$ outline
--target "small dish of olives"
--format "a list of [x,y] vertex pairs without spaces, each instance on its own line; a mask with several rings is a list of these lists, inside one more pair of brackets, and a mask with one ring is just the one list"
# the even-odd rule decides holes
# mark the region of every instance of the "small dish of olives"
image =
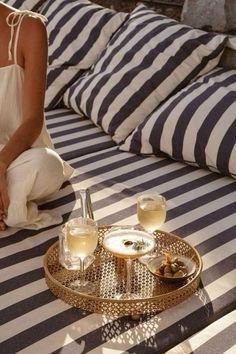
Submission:
[[194,261],[187,257],[179,255],[170,255],[169,253],[165,253],[164,255],[153,258],[148,262],[147,266],[150,272],[155,275],[161,280],[167,282],[175,282],[182,281],[193,275],[196,269],[196,265]]

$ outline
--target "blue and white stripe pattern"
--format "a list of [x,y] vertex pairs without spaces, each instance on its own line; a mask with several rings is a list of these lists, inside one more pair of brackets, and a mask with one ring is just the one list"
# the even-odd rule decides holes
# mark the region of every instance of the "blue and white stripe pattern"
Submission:
[[49,64],[48,69],[45,108],[49,109],[54,107],[58,102],[67,88],[82,74],[83,70],[88,69],[95,62],[115,31],[118,29],[129,15],[106,8],[86,0],[47,0],[40,12],[48,18],[47,29],[49,40]]
[[125,139],[133,129],[165,99],[174,91],[178,91],[199,74],[202,74],[214,68],[218,62],[226,41],[226,36],[201,31],[182,24],[174,20],[158,14],[141,3],[131,14],[129,18],[114,35],[99,59],[86,75],[78,79],[66,93],[66,99],[69,103],[68,107],[74,107],[76,111],[84,114],[110,134],[115,142],[119,143]]
[[[162,354],[189,338],[195,354],[213,353],[209,351],[200,351],[204,344],[209,349],[210,345],[209,338],[202,337],[198,345],[190,336],[197,335],[207,325],[214,325],[214,321],[221,318],[222,329],[211,331],[212,335],[223,340],[219,349],[233,350],[232,335],[232,320],[228,314],[235,309],[235,287],[236,283],[235,268],[235,248],[236,184],[234,180],[209,171],[185,165],[167,158],[137,156],[128,152],[121,152],[114,146],[97,151],[95,140],[88,134],[87,145],[94,146],[94,153],[91,149],[87,154],[73,158],[69,162],[77,169],[77,173],[65,184],[54,199],[41,208],[55,208],[63,215],[64,221],[81,214],[78,198],[78,189],[90,188],[95,218],[100,225],[109,224],[136,224],[136,198],[139,193],[148,190],[156,190],[166,196],[168,208],[167,217],[163,230],[175,233],[194,245],[202,257],[204,267],[201,278],[201,285],[197,292],[183,303],[162,312],[143,315],[139,321],[133,321],[126,317],[115,318],[86,312],[68,305],[56,298],[46,286],[43,269],[43,257],[47,250],[58,238],[59,227],[55,226],[39,231],[9,229],[0,233],[0,354],[64,353],[82,353],[97,354],[101,353],[118,354],[124,353],[133,354],[141,353]],[[56,144],[57,134],[60,129],[68,130],[68,121],[72,119],[71,112],[60,110],[47,114],[47,124]],[[64,141],[72,146],[70,134],[66,134]]]
[[37,11],[39,8],[46,0],[4,0],[3,2],[17,9],[24,10],[26,10]]
[[200,354],[214,354],[219,353],[230,354],[234,354],[236,351],[235,334],[236,336],[236,325],[235,321],[236,315],[236,309],[228,314],[219,319],[191,337],[164,354],[193,354],[191,353]]
[[115,145],[111,138],[103,132],[101,128],[95,126],[91,121],[84,117],[78,118],[77,114],[72,111],[68,111],[67,109],[59,109],[47,112],[47,127],[53,140],[54,144],[56,150],[65,161],[77,157],[89,154],[89,153],[102,150],[111,147]]
[[169,99],[159,108],[152,113],[144,122],[139,125],[120,148],[122,150],[145,154],[158,154],[162,151],[176,160],[236,177],[236,70],[229,70],[218,68],[203,76]]

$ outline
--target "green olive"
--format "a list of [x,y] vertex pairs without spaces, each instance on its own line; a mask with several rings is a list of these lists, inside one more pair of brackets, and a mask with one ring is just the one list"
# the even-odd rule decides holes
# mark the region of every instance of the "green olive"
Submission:
[[177,263],[173,263],[172,265],[171,263],[171,271],[174,273],[178,271],[179,269],[179,265]]
[[185,275],[183,271],[180,270],[178,271],[172,276],[177,277],[183,277]]

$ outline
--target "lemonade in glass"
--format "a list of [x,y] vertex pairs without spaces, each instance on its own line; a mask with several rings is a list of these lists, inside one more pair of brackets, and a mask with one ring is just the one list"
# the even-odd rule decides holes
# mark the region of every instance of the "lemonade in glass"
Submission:
[[[149,193],[145,193],[139,196],[137,200],[137,216],[140,224],[143,229],[152,234],[152,233],[160,228],[164,224],[166,217],[166,201],[165,197],[156,192],[151,192]],[[156,255],[153,253],[148,253],[144,256],[141,256],[139,260],[144,264],[147,264],[150,259]]]

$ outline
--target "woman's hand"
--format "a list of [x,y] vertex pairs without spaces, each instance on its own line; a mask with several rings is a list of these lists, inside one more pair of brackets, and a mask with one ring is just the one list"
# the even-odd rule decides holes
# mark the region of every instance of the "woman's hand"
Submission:
[[4,222],[4,218],[8,215],[7,214],[9,203],[9,199],[7,189],[6,172],[6,168],[3,163],[0,162],[0,231],[5,230],[6,228],[6,226]]

